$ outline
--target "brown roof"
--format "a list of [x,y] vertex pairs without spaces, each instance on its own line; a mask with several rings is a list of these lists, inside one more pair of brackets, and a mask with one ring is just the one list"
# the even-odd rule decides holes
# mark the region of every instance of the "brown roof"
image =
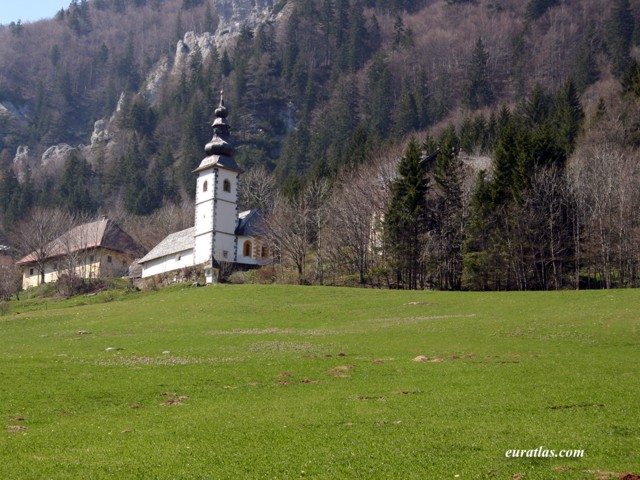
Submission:
[[[57,239],[51,242],[48,249],[50,253],[47,258],[52,258],[71,253],[94,248],[103,248],[131,255],[137,257],[144,255],[145,251],[142,247],[135,242],[132,237],[122,230],[116,223],[109,219],[104,218],[100,220],[78,226],[70,230]],[[33,252],[18,261],[18,265],[35,262],[35,253]]]

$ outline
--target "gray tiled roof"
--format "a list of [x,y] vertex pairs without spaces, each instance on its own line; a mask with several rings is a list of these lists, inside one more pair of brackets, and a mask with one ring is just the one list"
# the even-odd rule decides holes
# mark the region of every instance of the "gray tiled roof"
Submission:
[[143,263],[155,259],[185,251],[194,248],[194,242],[195,226],[187,229],[170,234],[138,262]]
[[245,236],[264,236],[263,221],[263,217],[261,213],[257,208],[239,213],[239,223],[234,234]]

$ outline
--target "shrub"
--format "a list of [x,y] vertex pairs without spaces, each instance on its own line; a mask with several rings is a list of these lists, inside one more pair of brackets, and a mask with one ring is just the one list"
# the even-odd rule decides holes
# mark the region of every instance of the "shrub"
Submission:
[[236,271],[229,275],[227,279],[227,282],[231,284],[242,284],[246,283],[245,274],[245,272],[240,271]]
[[264,266],[255,271],[255,282],[259,284],[270,284],[275,283],[276,279],[276,268],[272,265],[267,265],[269,266]]

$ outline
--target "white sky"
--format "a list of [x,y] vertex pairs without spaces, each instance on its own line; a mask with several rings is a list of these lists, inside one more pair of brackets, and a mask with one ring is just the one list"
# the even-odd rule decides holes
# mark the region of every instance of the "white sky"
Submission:
[[62,8],[67,8],[71,0],[0,0],[0,24],[8,24],[13,21],[21,20],[24,23],[36,21],[45,18],[51,18]]

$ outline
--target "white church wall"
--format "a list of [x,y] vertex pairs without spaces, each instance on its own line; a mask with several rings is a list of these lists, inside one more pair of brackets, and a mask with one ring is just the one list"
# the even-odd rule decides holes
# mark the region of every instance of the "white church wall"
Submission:
[[217,171],[213,169],[202,172],[198,176],[196,186],[195,230],[194,249],[195,247],[194,258],[196,264],[207,262],[211,257],[213,249],[212,244],[212,238],[214,227],[214,205],[216,193],[216,181]]
[[143,266],[142,278],[145,278],[156,275],[163,274],[188,267],[192,267],[194,264],[194,249],[189,249],[183,251],[148,261]]
[[236,262],[236,241],[235,231],[238,224],[237,199],[237,194],[238,173],[224,169],[218,170],[216,186],[216,198],[214,212],[214,224],[215,234],[213,242],[214,257],[219,261]]

